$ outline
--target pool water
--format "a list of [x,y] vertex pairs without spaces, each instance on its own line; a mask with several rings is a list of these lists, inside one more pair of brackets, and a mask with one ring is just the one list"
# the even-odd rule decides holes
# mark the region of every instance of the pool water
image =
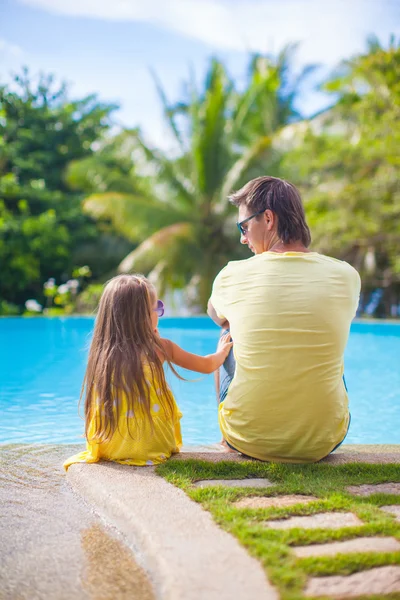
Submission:
[[[86,363],[87,353],[94,320],[90,317],[37,318],[0,318],[0,443],[70,443],[83,442],[83,419],[78,416],[78,400]],[[350,431],[346,439],[346,443],[400,443],[400,324],[355,322],[352,326],[345,358],[345,372],[352,418]],[[169,373],[167,377],[183,414],[182,427],[184,444],[209,444],[220,440],[213,376],[181,371],[189,381],[181,381]],[[187,350],[202,355],[214,352],[219,333],[218,328],[206,317],[166,318],[160,320],[160,331],[163,337],[169,338]],[[83,404],[80,411],[83,416]]]

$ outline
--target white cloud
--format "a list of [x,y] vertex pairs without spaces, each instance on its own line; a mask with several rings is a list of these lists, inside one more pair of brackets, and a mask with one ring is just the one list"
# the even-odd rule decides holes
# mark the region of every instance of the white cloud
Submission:
[[[379,2],[375,0],[334,0],[321,2],[320,0],[205,0],[96,0],[19,0],[24,4],[45,10],[54,14],[105,20],[147,22],[202,42],[216,49],[247,51],[276,52],[289,42],[300,41],[299,62],[319,62],[332,65],[343,57],[363,49],[366,35],[373,31],[379,33],[379,24],[387,18],[386,9],[390,4],[390,0]],[[393,25],[391,31],[400,33],[400,28]]]
[[13,44],[2,38],[0,38],[0,56],[3,60],[8,59],[15,59],[19,58],[23,55],[23,51],[21,47],[15,44]]

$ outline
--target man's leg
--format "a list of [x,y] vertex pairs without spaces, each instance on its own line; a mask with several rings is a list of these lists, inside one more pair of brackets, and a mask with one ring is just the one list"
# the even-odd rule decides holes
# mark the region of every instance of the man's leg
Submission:
[[[229,387],[235,373],[236,364],[232,348],[222,366],[215,372],[214,376],[217,400],[218,405],[225,400]],[[220,442],[223,447],[225,452],[236,452],[238,451],[228,444],[224,438]],[[220,337],[229,332],[229,329],[223,329],[221,332]]]
[[[214,377],[216,391],[217,403],[221,403],[225,398],[227,394],[229,386],[234,376],[236,366],[235,357],[234,359],[233,349],[231,349],[229,353],[222,366],[215,372]],[[229,328],[225,330],[221,330],[220,337],[224,335],[229,332]]]

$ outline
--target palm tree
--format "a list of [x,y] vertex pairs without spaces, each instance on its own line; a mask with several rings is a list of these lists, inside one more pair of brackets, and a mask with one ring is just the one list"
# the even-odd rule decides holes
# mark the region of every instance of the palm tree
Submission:
[[[187,101],[171,107],[159,83],[158,88],[167,124],[177,150],[173,156],[147,145],[138,131],[125,132],[118,141],[120,162],[124,154],[122,147],[128,148],[132,157],[131,170],[122,174],[119,184],[109,185],[110,169],[105,169],[101,152],[91,165],[71,165],[69,180],[79,179],[79,168],[86,173],[93,171],[92,193],[84,202],[85,209],[95,217],[105,217],[111,219],[116,229],[138,245],[120,264],[119,272],[144,272],[156,283],[161,294],[167,288],[185,288],[190,284],[196,287],[196,303],[204,311],[214,277],[229,260],[247,257],[246,253],[240,245],[235,224],[235,211],[227,201],[228,193],[242,185],[249,177],[272,171],[267,168],[277,160],[271,143],[274,133],[296,116],[292,107],[293,97],[284,94],[280,88],[280,77],[285,69],[288,55],[283,53],[276,62],[261,56],[254,57],[250,65],[248,83],[243,92],[238,92],[221,62],[212,59],[203,90],[198,91],[193,81],[189,84]],[[106,145],[102,151],[108,157],[109,151]]]

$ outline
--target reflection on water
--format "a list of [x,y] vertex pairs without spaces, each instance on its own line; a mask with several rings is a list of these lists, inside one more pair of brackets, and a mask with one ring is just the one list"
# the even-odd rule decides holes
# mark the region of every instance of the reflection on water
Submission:
[[[9,600],[60,600],[81,599],[111,600],[115,598],[152,599],[151,590],[145,576],[135,563],[130,552],[118,541],[114,539],[115,533],[112,529],[105,530],[99,520],[81,500],[75,496],[66,481],[62,463],[69,456],[78,451],[79,446],[25,445],[2,445],[0,451],[0,597]],[[141,597],[138,589],[143,589],[144,593]]]

